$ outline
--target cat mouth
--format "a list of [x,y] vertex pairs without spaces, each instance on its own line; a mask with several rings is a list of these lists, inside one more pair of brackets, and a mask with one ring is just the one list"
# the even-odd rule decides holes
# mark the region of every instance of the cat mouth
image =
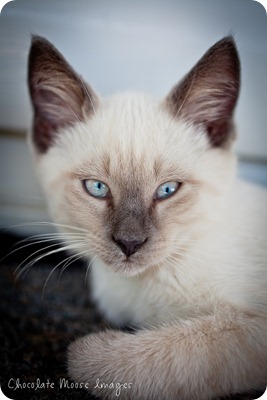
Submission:
[[139,260],[137,260],[137,257],[128,256],[124,256],[118,260],[117,263],[119,265],[121,264],[123,266],[132,267],[137,266],[142,263],[139,256]]
[[153,261],[151,255],[151,249],[147,247],[148,243],[147,244],[148,238],[141,243],[142,244],[136,242],[130,243],[118,243],[118,241],[112,240],[109,249],[104,248],[97,253],[99,257],[106,265],[110,269],[119,274],[136,275],[146,270],[155,264],[155,260],[156,252],[152,250],[153,256]]
[[107,266],[113,270],[114,272],[119,274],[134,275],[138,274],[143,271],[148,267],[147,263],[144,263],[144,261],[143,257],[139,254],[132,255],[130,256],[123,255],[121,254],[118,258],[118,254],[113,253],[111,257],[106,257],[103,260]]
[[137,263],[130,259],[125,259],[125,260],[116,265],[112,264],[111,266],[113,271],[118,274],[129,276],[135,276],[140,274],[146,270],[147,268],[148,267],[143,264]]

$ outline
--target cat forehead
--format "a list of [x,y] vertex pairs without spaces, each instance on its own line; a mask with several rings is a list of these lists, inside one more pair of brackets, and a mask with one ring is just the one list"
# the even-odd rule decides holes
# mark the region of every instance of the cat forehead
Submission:
[[92,120],[95,131],[101,130],[101,135],[96,136],[101,140],[109,140],[115,144],[119,144],[122,150],[127,149],[130,147],[137,149],[142,147],[142,143],[146,146],[147,142],[161,144],[164,140],[164,135],[161,134],[166,126],[170,121],[168,116],[165,115],[164,110],[156,100],[148,96],[137,93],[126,93],[122,94],[118,94],[104,101],[102,105],[96,113],[96,118]]
[[121,181],[128,180],[139,182],[156,177],[161,181],[169,177],[181,174],[195,164],[196,160],[207,148],[207,137],[189,124],[179,120],[175,120],[164,108],[161,103],[143,94],[119,94],[104,101],[95,114],[83,122],[65,130],[58,135],[57,143],[46,154],[41,157],[46,169],[53,165],[59,173],[64,172],[82,171],[84,175],[100,177],[108,174]]
[[197,132],[197,128],[189,124],[178,119],[174,119],[164,108],[161,103],[145,95],[139,94],[126,94],[117,95],[104,101],[101,107],[95,111],[95,115],[88,118],[88,119],[72,128],[68,128],[64,134],[58,135],[59,139],[59,147],[75,155],[79,154],[82,159],[103,157],[109,154],[114,162],[117,160],[124,161],[127,165],[130,161],[137,160],[148,162],[151,160],[158,159],[159,155],[163,158],[183,158],[184,153],[188,158],[188,150],[192,153],[200,148],[207,147],[207,140],[204,134]]

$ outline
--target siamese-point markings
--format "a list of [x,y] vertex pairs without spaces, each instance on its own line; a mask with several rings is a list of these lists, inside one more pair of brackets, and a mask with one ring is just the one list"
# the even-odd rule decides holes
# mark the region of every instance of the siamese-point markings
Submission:
[[[233,116],[238,97],[240,84],[240,65],[235,43],[232,37],[224,38],[211,47],[183,79],[161,101],[139,93],[118,94],[106,99],[100,98],[46,39],[34,35],[30,51],[28,83],[34,112],[31,146],[39,179],[46,195],[50,213],[60,233],[64,247],[75,257],[88,259],[92,297],[108,321],[114,325],[114,329],[88,335],[77,340],[68,348],[68,372],[75,382],[86,383],[89,390],[101,399],[114,399],[118,397],[117,385],[121,385],[119,395],[121,399],[144,400],[207,400],[230,394],[265,388],[267,381],[267,261],[266,247],[267,227],[266,208],[267,194],[265,190],[239,181],[235,178],[236,157],[232,147],[236,138]],[[133,334],[118,329],[125,325],[135,327]]]

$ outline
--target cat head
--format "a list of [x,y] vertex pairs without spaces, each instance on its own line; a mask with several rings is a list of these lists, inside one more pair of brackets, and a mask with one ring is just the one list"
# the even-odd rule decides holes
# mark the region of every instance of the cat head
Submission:
[[29,87],[34,113],[31,141],[40,180],[46,194],[50,211],[57,224],[74,227],[63,229],[80,235],[77,247],[85,256],[98,258],[116,272],[133,275],[184,256],[192,243],[213,225],[223,209],[228,187],[233,175],[235,158],[232,151],[232,144],[234,140],[233,115],[239,92],[240,69],[238,56],[234,41],[231,37],[226,37],[214,45],[164,99],[159,101],[142,94],[129,93],[117,95],[107,99],[101,99],[93,90],[71,67],[53,45],[43,38],[34,35],[29,56]]

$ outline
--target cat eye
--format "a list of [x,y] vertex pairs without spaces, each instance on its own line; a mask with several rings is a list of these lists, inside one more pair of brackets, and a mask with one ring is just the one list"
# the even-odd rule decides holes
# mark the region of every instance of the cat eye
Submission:
[[178,189],[180,185],[180,183],[179,182],[169,181],[171,182],[167,182],[159,186],[155,193],[155,199],[163,199],[161,200],[168,198],[174,194]]
[[87,180],[83,180],[83,185],[86,191],[92,196],[98,198],[103,198],[107,197],[110,193],[109,187],[104,183],[100,181],[88,179]]

